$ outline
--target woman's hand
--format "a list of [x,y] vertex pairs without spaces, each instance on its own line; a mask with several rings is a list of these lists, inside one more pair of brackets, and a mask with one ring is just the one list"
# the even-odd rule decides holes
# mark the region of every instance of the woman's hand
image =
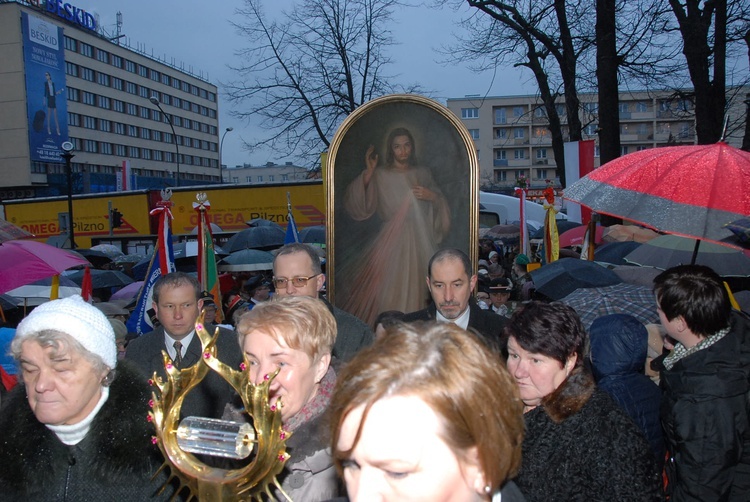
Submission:
[[363,174],[363,180],[366,187],[368,185],[378,163],[379,157],[377,153],[375,153],[375,147],[371,144],[366,152],[365,160],[366,168]]
[[437,197],[436,193],[425,187],[421,186],[416,186],[412,188],[413,195],[419,200],[434,201]]

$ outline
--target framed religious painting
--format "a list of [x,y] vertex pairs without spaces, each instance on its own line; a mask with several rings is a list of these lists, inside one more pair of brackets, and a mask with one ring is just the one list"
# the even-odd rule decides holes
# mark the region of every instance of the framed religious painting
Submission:
[[366,103],[353,112],[341,125],[331,142],[326,175],[327,191],[328,299],[335,305],[355,315],[371,326],[381,312],[390,311],[411,312],[424,308],[430,298],[426,283],[428,261],[441,248],[457,248],[465,251],[476,265],[478,230],[478,162],[474,143],[465,127],[454,114],[438,102],[417,95],[389,95]]

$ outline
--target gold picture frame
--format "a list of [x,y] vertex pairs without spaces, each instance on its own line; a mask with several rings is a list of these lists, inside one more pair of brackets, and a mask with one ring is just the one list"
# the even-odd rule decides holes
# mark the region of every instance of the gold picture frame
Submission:
[[[462,122],[442,104],[422,96],[399,94],[374,99],[355,110],[339,127],[330,145],[326,178],[327,206],[327,296],[333,304],[357,316],[371,326],[379,313],[388,310],[407,312],[426,308],[429,295],[426,285],[427,263],[434,252],[442,248],[457,248],[465,251],[476,266],[478,253],[479,167],[475,143]],[[403,156],[403,143],[410,143],[408,161]]]

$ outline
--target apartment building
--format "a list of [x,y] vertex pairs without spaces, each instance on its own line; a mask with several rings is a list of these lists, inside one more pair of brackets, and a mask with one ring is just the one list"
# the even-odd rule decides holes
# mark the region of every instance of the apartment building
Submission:
[[[546,113],[540,98],[535,95],[491,97],[470,96],[448,99],[447,105],[464,123],[475,143],[480,165],[480,183],[484,188],[506,190],[514,187],[518,178],[524,175],[534,189],[544,187],[546,179],[559,180]],[[621,94],[619,104],[621,155],[659,146],[696,144],[694,107],[690,100],[676,98],[669,92],[635,92]],[[599,166],[598,121],[598,94],[581,94],[580,116],[583,126],[583,140],[595,140],[595,166]],[[747,105],[743,101],[750,89],[731,93],[730,115],[736,118],[745,117]],[[562,100],[556,105],[563,124],[563,135],[567,137],[565,105]],[[739,148],[742,140],[741,130],[727,136],[727,142]]]
[[72,170],[74,193],[107,192],[122,186],[124,165],[128,165],[130,176],[123,182],[134,189],[219,182],[218,109],[217,88],[202,76],[149,56],[144,51],[118,44],[119,38],[110,39],[99,28],[95,17],[70,3],[35,1],[0,1],[0,58],[4,63],[0,69],[0,200],[67,193],[65,164],[61,157],[63,142],[70,141],[73,149]]

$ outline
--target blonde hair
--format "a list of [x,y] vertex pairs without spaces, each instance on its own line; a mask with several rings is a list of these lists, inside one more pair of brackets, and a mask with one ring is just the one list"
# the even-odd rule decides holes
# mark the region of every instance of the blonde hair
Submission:
[[283,341],[289,348],[304,351],[313,362],[323,355],[330,355],[336,338],[337,330],[335,319],[325,304],[320,300],[308,297],[278,297],[274,296],[271,300],[258,304],[251,310],[243,314],[238,321],[236,329],[241,347],[243,346],[245,336],[256,330],[262,331],[278,342]]
[[[334,460],[341,475],[342,463],[349,458],[359,439],[370,408],[380,399],[392,396],[415,396],[425,402],[441,420],[443,428],[441,438],[451,449],[458,459],[464,461],[471,448],[476,448],[480,466],[486,483],[494,492],[517,473],[521,460],[521,447],[524,431],[523,406],[515,383],[497,355],[491,351],[474,335],[450,323],[428,323],[398,324],[389,328],[386,336],[376,340],[374,344],[360,351],[343,369],[339,375],[331,404],[332,441]],[[348,451],[338,450],[338,440],[344,420],[352,410],[363,405],[365,407],[354,442]]]

